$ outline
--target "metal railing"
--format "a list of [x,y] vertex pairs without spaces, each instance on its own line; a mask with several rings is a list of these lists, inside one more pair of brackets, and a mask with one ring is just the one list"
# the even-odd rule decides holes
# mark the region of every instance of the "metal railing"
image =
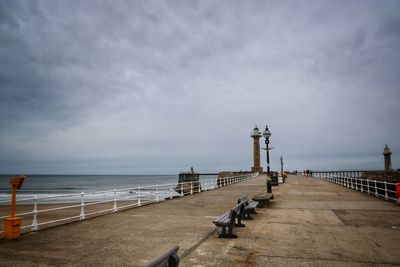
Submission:
[[[339,171],[323,172],[316,171],[312,172],[312,177],[324,180],[344,186],[350,189],[356,190],[377,197],[400,204],[400,198],[397,197],[397,184],[389,182],[362,178],[362,171]],[[352,173],[355,176],[351,176]]]
[[[152,185],[129,188],[92,192],[85,192],[44,197],[40,197],[36,196],[32,198],[17,199],[17,209],[23,211],[16,216],[24,219],[21,228],[21,232],[25,233],[30,231],[34,231],[48,227],[85,219],[103,214],[112,213],[130,208],[138,207],[144,205],[182,197],[226,186],[247,180],[256,177],[259,173],[251,173],[249,174],[237,175],[225,177],[218,182],[217,178],[200,180],[199,182],[189,182],[161,184]],[[4,214],[10,205],[10,201],[1,201],[0,207]],[[4,215],[0,217],[1,222],[10,215]],[[0,232],[2,239],[3,228]]]

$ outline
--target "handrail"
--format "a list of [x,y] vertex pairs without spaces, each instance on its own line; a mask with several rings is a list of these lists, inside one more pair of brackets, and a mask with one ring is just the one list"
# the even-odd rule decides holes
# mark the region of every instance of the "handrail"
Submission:
[[[224,184],[218,184],[216,178],[200,180],[197,185],[192,182],[185,182],[174,184],[170,183],[123,188],[90,192],[84,192],[73,194],[64,194],[60,195],[17,199],[17,204],[22,205],[33,206],[32,211],[23,211],[16,216],[28,219],[32,219],[32,224],[27,224],[25,219],[21,228],[24,232],[35,231],[40,229],[47,225],[58,225],[73,221],[82,220],[102,214],[116,212],[121,210],[172,199],[176,197],[183,197],[187,195],[215,189],[232,184],[237,183],[256,177],[259,173],[250,173],[252,174],[234,175],[224,178]],[[60,213],[51,215],[43,216],[52,212],[63,211],[70,210],[60,217]],[[7,218],[9,214],[0,216],[0,220]],[[10,203],[10,201],[2,201],[0,204]],[[39,209],[39,205],[45,205],[43,209]],[[65,198],[70,198],[71,200],[65,201]],[[51,206],[57,204],[56,208]],[[44,217],[39,220],[39,216]],[[1,229],[0,234],[4,233]],[[60,199],[64,202],[58,202]],[[176,192],[181,189],[180,193]],[[108,206],[107,204],[113,204]]]
[[[361,178],[363,171],[346,171],[342,172],[338,171],[312,171],[312,177],[331,182],[346,187],[350,189],[359,191],[377,197],[400,204],[400,198],[396,189],[397,183],[375,180],[376,179]],[[347,175],[349,174],[355,174],[355,176]]]

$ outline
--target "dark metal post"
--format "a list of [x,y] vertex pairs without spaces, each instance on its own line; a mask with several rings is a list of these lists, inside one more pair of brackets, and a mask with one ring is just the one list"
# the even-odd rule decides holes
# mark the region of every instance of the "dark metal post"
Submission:
[[268,126],[266,126],[265,131],[264,130],[263,135],[265,139],[266,148],[267,162],[267,176],[270,177],[270,169],[269,152],[269,139],[271,135],[270,130],[269,132]]
[[281,172],[283,176],[283,158],[281,155],[280,159],[281,163]]
[[267,163],[267,175],[269,178],[270,174],[270,168],[269,153],[269,141],[267,138],[265,142],[266,143]]

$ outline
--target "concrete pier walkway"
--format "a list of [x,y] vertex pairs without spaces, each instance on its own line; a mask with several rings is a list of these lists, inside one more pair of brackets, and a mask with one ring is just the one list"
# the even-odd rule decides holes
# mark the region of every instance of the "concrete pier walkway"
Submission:
[[212,220],[232,207],[242,194],[254,195],[264,190],[266,177],[262,175],[248,181],[218,189],[86,220],[23,235],[20,239],[11,241],[0,240],[0,266],[143,266],[176,244],[180,247],[178,254],[181,258],[181,266],[400,266],[400,206],[344,187],[314,178],[290,175],[286,183],[273,188],[274,198],[266,208],[259,208],[254,220],[244,222],[247,227],[234,229],[238,239],[219,239]]

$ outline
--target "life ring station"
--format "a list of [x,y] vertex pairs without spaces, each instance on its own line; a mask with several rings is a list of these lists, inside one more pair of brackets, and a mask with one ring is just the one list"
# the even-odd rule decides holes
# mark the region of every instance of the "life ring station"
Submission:
[[17,189],[20,189],[25,178],[25,176],[21,176],[19,177],[13,177],[9,179],[9,183],[12,187],[12,196],[11,209],[11,213],[10,217],[5,219],[4,224],[4,231],[3,235],[4,239],[14,239],[19,238],[20,234],[21,218],[17,217],[16,216],[16,195]]
[[257,126],[258,125],[256,125],[251,134],[251,136],[253,139],[253,167],[251,167],[251,171],[254,172],[256,172],[263,173],[263,169],[260,164],[260,145],[259,140],[262,135]]

